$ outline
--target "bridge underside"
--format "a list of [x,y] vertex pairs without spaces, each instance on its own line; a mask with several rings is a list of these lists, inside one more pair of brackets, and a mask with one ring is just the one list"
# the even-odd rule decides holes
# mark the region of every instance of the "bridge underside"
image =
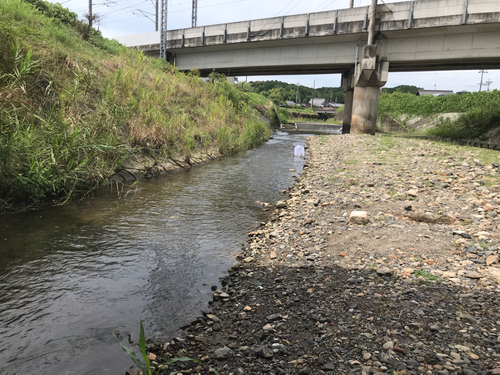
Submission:
[[[292,40],[267,41],[221,45],[213,45],[183,48],[174,48],[169,51],[174,54],[176,66],[183,72],[197,67],[204,76],[214,71],[235,76],[252,75],[313,74],[340,73],[350,70],[361,57],[361,47],[366,44],[366,32],[358,34],[296,38]],[[383,32],[378,34],[376,42],[380,61],[390,61],[390,72],[454,70],[479,69],[500,69],[500,27],[496,24],[474,25],[432,28],[413,30]],[[149,45],[141,48],[146,54],[154,56],[159,55],[159,46]]]

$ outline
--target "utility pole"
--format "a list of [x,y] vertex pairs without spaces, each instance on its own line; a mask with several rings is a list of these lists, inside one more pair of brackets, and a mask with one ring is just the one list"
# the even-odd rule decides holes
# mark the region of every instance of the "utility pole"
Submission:
[[484,83],[487,85],[487,92],[490,92],[490,84],[494,82],[489,79]]
[[164,60],[167,56],[166,46],[167,42],[166,38],[167,26],[168,0],[161,0],[161,27],[160,34],[161,32],[160,41],[160,58]]
[[481,82],[479,83],[480,87],[479,92],[483,91],[482,90],[483,82],[483,77],[485,73],[489,73],[483,69],[480,71],[478,72],[481,73]]
[[353,8],[354,4],[354,0],[350,0],[349,4],[349,8]]
[[92,8],[92,0],[89,0],[89,19],[88,17],[89,23],[89,31],[91,27],[92,28],[93,13]]
[[158,16],[159,4],[159,0],[156,0],[155,9],[155,31],[158,31]]
[[376,17],[377,5],[378,1],[376,0],[372,0],[372,2],[370,12],[370,17],[368,39],[367,45],[373,45],[375,41],[376,21]]
[[193,28],[197,26],[197,0],[192,0],[192,26]]
[[297,83],[296,88],[296,99],[295,103],[298,104],[299,100],[299,83]]

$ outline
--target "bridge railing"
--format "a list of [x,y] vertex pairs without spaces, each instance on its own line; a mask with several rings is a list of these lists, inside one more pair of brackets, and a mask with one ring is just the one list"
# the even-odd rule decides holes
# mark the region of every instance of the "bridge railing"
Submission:
[[[367,32],[369,7],[354,8],[298,15],[278,17],[176,30],[168,30],[167,35],[167,48],[171,49],[240,43],[293,38],[330,36],[339,36],[351,34],[362,34]],[[380,21],[380,31],[386,31],[417,28],[441,27],[468,24],[475,24],[500,22],[500,0],[417,0],[385,4],[378,4],[378,14]],[[159,44],[160,38],[158,33],[147,33],[116,38],[127,46],[153,46]]]

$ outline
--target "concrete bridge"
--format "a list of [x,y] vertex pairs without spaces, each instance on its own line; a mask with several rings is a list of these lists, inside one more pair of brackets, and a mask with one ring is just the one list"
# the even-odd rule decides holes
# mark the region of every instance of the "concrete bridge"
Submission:
[[[353,131],[374,133],[377,113],[379,90],[387,81],[388,72],[467,69],[500,69],[500,0],[419,0],[380,5],[374,0],[371,6],[315,13],[168,31],[166,36],[169,61],[173,62],[181,71],[197,67],[203,75],[215,71],[229,75],[265,75],[339,73],[343,74],[342,86],[346,92],[344,131],[349,131],[352,122]],[[154,56],[159,56],[159,33],[148,33],[117,38],[123,45],[134,47]]]

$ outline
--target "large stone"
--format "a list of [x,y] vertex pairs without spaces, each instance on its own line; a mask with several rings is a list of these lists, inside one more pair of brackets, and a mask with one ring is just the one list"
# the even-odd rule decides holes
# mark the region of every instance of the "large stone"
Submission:
[[371,221],[366,211],[352,211],[349,218],[349,224],[367,224]]
[[418,195],[418,191],[415,189],[411,189],[407,191],[407,195],[411,197],[417,197]]
[[223,348],[219,348],[214,351],[214,358],[218,360],[223,360],[231,358],[234,356],[234,351],[227,347],[221,347]]
[[263,358],[268,358],[268,359],[273,357],[273,353],[271,349],[265,345],[260,345],[262,346],[258,346],[254,351],[257,356]]
[[496,255],[491,255],[486,258],[486,265],[488,266],[494,264],[499,263],[499,256],[495,254]]
[[379,276],[391,276],[392,274],[392,272],[390,268],[384,266],[377,269],[377,271],[376,271]]

